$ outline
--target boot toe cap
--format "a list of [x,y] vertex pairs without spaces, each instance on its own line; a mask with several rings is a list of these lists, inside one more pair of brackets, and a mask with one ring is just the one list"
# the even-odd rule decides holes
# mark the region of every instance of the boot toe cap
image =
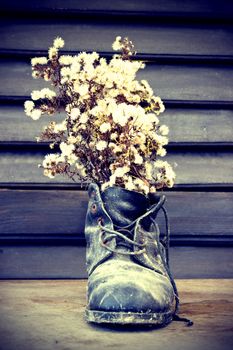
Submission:
[[89,280],[89,284],[88,288],[89,294],[89,309],[103,311],[126,312],[154,312],[154,313],[170,311],[174,300],[174,295],[173,288],[168,278],[156,272],[138,265],[128,262],[114,262],[114,260],[101,265],[94,271]]

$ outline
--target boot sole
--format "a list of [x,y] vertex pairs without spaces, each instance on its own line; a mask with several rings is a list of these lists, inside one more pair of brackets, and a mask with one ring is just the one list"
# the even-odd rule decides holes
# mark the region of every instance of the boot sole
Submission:
[[171,322],[173,317],[173,312],[159,313],[145,313],[123,312],[109,312],[103,311],[87,310],[85,311],[86,321],[95,323],[122,324],[144,324],[163,325],[167,324]]

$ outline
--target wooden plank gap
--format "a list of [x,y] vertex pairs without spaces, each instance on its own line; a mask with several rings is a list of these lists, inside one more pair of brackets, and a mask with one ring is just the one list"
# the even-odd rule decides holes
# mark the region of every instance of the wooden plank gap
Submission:
[[[217,64],[233,65],[233,55],[211,55],[173,54],[158,54],[150,53],[142,54],[144,53],[133,56],[133,60],[146,61],[151,63],[168,64],[198,64],[219,65]],[[39,56],[47,56],[48,50],[32,50],[12,49],[8,49],[0,48],[0,58],[8,58],[11,60],[19,60],[28,62],[32,57]],[[110,60],[115,53],[116,52],[103,52],[99,51],[100,56]],[[77,55],[80,51],[73,51],[61,50],[59,54],[68,55]]]
[[[170,143],[164,147],[170,152],[183,151],[191,152],[189,151],[202,152],[222,152],[220,151],[229,152],[233,152],[233,142],[227,141],[229,142],[168,142]],[[0,141],[0,152],[24,152],[22,151],[30,152],[34,152],[34,151],[43,153],[45,152],[54,153],[58,151],[60,147],[56,146],[52,151],[50,148],[48,142],[21,141]]]
[[[0,191],[9,190],[23,190],[28,191],[35,190],[35,191],[39,190],[52,191],[56,190],[57,191],[86,191],[88,187],[88,183],[83,183],[83,186],[79,183],[74,184],[72,183],[66,183],[64,182],[59,184],[57,183],[12,183],[14,182],[9,183],[5,183],[0,182]],[[175,184],[174,187],[158,191],[158,193],[171,192],[233,192],[233,183],[203,183],[199,184],[194,183],[190,184]]]
[[[86,246],[86,242],[85,240],[84,233],[80,233],[79,235],[71,235],[67,234],[56,236],[58,235],[27,235],[23,234],[19,236],[19,235],[5,235],[0,236],[0,246],[10,246],[14,245],[21,246],[30,246],[32,245],[38,247],[45,245],[60,246]],[[185,246],[196,247],[233,247],[233,236],[221,235],[212,237],[207,235],[190,235],[172,235],[170,241],[170,246],[173,247]]]
[[164,11],[137,11],[129,10],[131,11],[113,10],[114,9],[108,10],[78,10],[63,8],[49,8],[51,9],[40,7],[33,8],[25,7],[27,8],[22,7],[16,8],[12,7],[9,9],[5,8],[1,8],[0,18],[7,19],[5,18],[13,19],[17,18],[28,19],[26,18],[35,19],[51,19],[51,17],[58,19],[67,19],[74,20],[83,19],[91,21],[99,21],[110,20],[113,22],[118,22],[123,19],[127,19],[128,22],[134,23],[139,21],[142,23],[152,23],[156,20],[157,23],[172,23],[197,24],[201,23],[206,24],[218,23],[219,24],[232,24],[232,19],[231,12],[219,11],[217,13],[204,11],[202,12],[198,12]]
[[[209,100],[210,101],[190,100],[173,100],[163,99],[164,104],[167,109],[179,108],[186,109],[215,109],[232,110],[233,108],[233,101],[220,101],[222,100],[217,101],[217,100],[213,101]],[[30,96],[10,95],[0,95],[0,105],[20,105],[24,106],[23,105],[26,100],[30,100],[31,98]]]

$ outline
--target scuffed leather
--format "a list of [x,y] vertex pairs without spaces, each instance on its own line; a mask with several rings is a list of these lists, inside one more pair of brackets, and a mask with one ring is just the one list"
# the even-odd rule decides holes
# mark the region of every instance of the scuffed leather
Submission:
[[[154,226],[148,218],[151,214],[149,210],[150,204],[156,204],[159,200],[159,196],[153,197],[153,202],[151,203],[148,198],[137,192],[125,190],[119,187],[111,187],[107,189],[101,194],[97,184],[91,183],[88,190],[89,198],[89,203],[86,217],[85,232],[87,247],[86,258],[88,273],[90,274],[98,264],[111,257],[113,253],[100,245],[100,229],[98,225],[98,220],[102,220],[104,226],[114,230],[114,225],[124,226],[129,224],[136,219],[134,234],[134,240],[141,243],[147,242],[145,253],[134,257],[133,259],[137,260],[143,265],[151,269],[158,271],[167,276],[163,261],[166,261],[164,249],[159,240],[159,228]],[[113,238],[108,245],[114,249],[117,241]],[[153,218],[156,218],[157,212],[153,212]],[[139,248],[134,245],[134,249],[136,252]]]
[[[87,244],[87,268],[89,276],[88,283],[88,310],[114,311],[149,312],[148,310],[155,312],[165,312],[173,310],[174,306],[174,291],[167,270],[164,248],[159,240],[159,230],[156,224],[152,223],[150,219],[151,214],[155,220],[159,208],[155,207],[161,198],[157,196],[153,197],[153,201],[136,192],[125,190],[119,187],[111,187],[101,193],[97,184],[91,184],[89,187],[89,203],[86,217],[85,232]],[[101,218],[102,225],[110,229],[117,229],[116,225],[121,226],[125,226],[135,221],[134,231],[132,239],[140,243],[146,242],[146,250],[143,254],[130,256],[120,254],[111,252],[100,244],[100,236],[101,230],[98,223]],[[114,237],[108,242],[108,246],[117,251],[117,241]],[[133,246],[134,252],[141,248]]]
[[[86,247],[87,245],[86,254],[86,262],[88,274],[90,275],[97,265],[104,261],[112,255],[110,251],[101,246],[100,241],[100,234],[99,219],[107,228],[113,229],[113,224],[111,219],[104,207],[101,197],[99,188],[97,184],[92,183],[89,186],[88,192],[89,200],[85,224],[85,229]],[[111,248],[115,248],[116,242],[114,238],[110,243]]]
[[114,224],[120,226],[125,226],[129,224],[136,219],[143,215],[149,207],[150,205],[149,199],[137,192],[125,190],[119,187],[108,187],[102,194],[102,199],[107,212],[108,212]]

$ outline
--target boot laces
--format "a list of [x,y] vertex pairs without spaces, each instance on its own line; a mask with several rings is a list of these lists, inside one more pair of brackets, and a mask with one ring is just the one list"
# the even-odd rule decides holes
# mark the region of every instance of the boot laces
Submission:
[[[127,237],[132,235],[132,231],[128,229],[125,227],[118,227],[117,225],[118,230],[113,230],[106,227],[102,226],[101,222],[99,222],[99,225],[101,229],[100,238],[100,242],[101,246],[102,246],[110,251],[115,253],[119,253],[123,255],[138,255],[142,254],[146,251],[145,247],[147,242],[143,243],[139,243],[136,241]],[[123,245],[128,247],[135,246],[136,246],[142,249],[136,251],[130,250],[124,251],[112,248],[108,245],[107,246],[108,241],[110,241],[114,238],[118,238],[118,241],[122,243],[124,241]],[[105,236],[105,233],[109,233],[110,234]],[[124,232],[128,235],[126,235],[121,232]]]
[[[121,254],[126,255],[139,255],[145,253],[146,249],[147,241],[140,243],[131,238],[134,236],[134,231],[135,225],[139,218],[137,218],[128,225],[123,226],[114,225],[115,229],[111,229],[104,226],[101,224],[103,223],[101,219],[99,220],[98,224],[101,230],[100,233],[100,245],[112,252]],[[142,219],[148,215],[156,230],[155,236],[163,245],[165,249],[166,255],[166,263],[169,264],[169,252],[170,234],[170,230],[167,212],[163,205],[165,200],[165,196],[163,196],[158,203],[151,206],[144,215],[142,215],[140,219]],[[160,208],[161,208],[164,214],[166,225],[166,229],[165,236],[163,240],[159,238],[159,229],[155,219],[150,215],[155,213],[155,218]],[[124,245],[132,249],[128,251],[124,251],[113,248],[106,244],[114,238],[118,239],[117,240],[119,245]],[[132,250],[133,245],[142,249],[135,251]],[[148,238],[153,238],[151,233],[147,232]]]

